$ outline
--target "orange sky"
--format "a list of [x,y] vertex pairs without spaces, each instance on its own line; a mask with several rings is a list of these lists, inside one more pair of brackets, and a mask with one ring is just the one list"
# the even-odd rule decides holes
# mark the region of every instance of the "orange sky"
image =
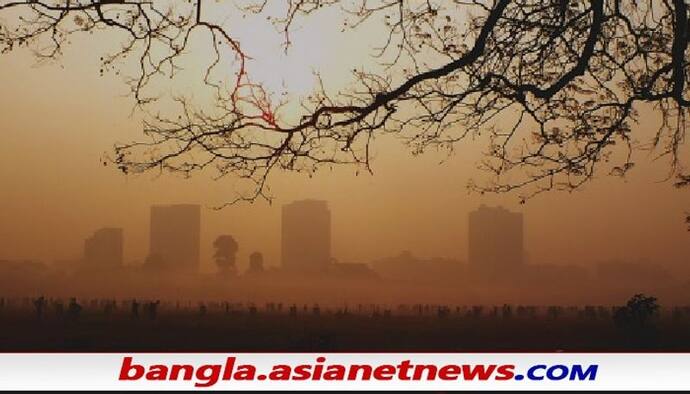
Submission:
[[[248,255],[255,250],[263,251],[267,265],[278,265],[280,204],[296,199],[317,198],[329,200],[333,218],[333,253],[341,261],[366,261],[407,250],[424,257],[441,256],[466,260],[467,213],[482,203],[499,204],[525,211],[526,245],[531,262],[587,264],[608,259],[644,260],[682,268],[690,256],[690,236],[683,222],[683,214],[690,209],[690,190],[678,191],[668,182],[658,183],[666,176],[667,164],[642,151],[637,153],[638,166],[626,180],[601,176],[578,193],[553,193],[537,197],[520,207],[516,195],[484,196],[467,193],[467,180],[485,176],[475,169],[484,147],[480,142],[464,141],[446,164],[437,164],[444,155],[430,153],[414,158],[397,141],[382,138],[375,145],[374,175],[360,174],[349,168],[321,172],[313,179],[298,174],[273,177],[272,190],[276,198],[272,206],[262,201],[203,212],[202,264],[211,269],[211,241],[220,233],[231,233],[240,243],[240,268],[246,267]],[[29,258],[46,260],[79,257],[84,240],[93,230],[107,225],[125,227],[125,261],[143,260],[148,250],[148,209],[151,204],[193,202],[211,206],[233,198],[233,180],[211,181],[211,174],[201,174],[190,180],[168,175],[157,177],[152,174],[126,176],[101,164],[101,157],[118,141],[129,141],[140,137],[141,114],[130,116],[132,103],[118,75],[98,76],[98,59],[112,37],[94,36],[91,41],[76,39],[58,64],[37,66],[27,50],[0,56],[0,113],[2,136],[0,147],[0,258]],[[308,94],[313,69],[322,72],[331,90],[347,85],[352,67],[373,67],[369,56],[378,42],[369,27],[356,34],[341,34],[331,15],[293,33],[294,46],[288,55],[281,55],[278,36],[269,27],[265,32],[248,24],[237,28],[237,35],[251,41],[253,77],[277,91],[284,85],[298,95]],[[646,113],[636,131],[640,137],[654,131],[654,113]],[[191,53],[190,74],[209,56],[204,49]],[[194,94],[193,84],[186,86],[183,72],[181,87]]]

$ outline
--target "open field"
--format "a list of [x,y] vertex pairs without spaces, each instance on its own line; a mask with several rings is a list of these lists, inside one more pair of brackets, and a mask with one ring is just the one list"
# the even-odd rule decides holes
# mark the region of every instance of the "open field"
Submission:
[[131,303],[119,302],[104,310],[101,305],[85,306],[77,313],[71,313],[67,306],[59,313],[49,304],[39,316],[32,304],[5,306],[0,310],[0,351],[458,351],[620,351],[631,350],[690,351],[690,314],[685,307],[661,311],[653,321],[643,337],[634,335],[613,323],[609,308],[512,307],[508,310],[501,307],[446,307],[430,306],[400,306],[389,309],[377,306],[361,306],[313,310],[314,306],[291,308],[276,304],[257,307],[251,307],[217,303],[205,305],[165,303],[152,312],[144,302],[136,315],[132,312]]

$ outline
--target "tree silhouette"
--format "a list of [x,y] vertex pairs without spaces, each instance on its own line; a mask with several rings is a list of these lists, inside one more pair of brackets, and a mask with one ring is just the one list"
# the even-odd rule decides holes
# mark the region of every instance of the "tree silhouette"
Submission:
[[[477,135],[488,136],[488,150],[481,167],[490,172],[489,180],[468,185],[478,192],[502,192],[519,189],[522,200],[547,190],[575,190],[599,173],[624,175],[633,167],[632,152],[637,148],[652,150],[671,159],[671,173],[679,177],[678,187],[689,184],[678,153],[685,136],[688,99],[688,7],[683,0],[656,1],[652,0],[501,0],[454,2],[438,0],[404,2],[396,0],[286,0],[283,18],[273,18],[289,50],[290,34],[296,22],[307,23],[325,7],[340,7],[347,19],[344,29],[354,29],[371,22],[386,26],[377,60],[388,66],[383,72],[354,69],[351,89],[336,95],[328,94],[320,77],[318,87],[302,104],[304,112],[299,122],[287,122],[265,89],[250,79],[251,42],[241,45],[218,12],[208,12],[206,1],[177,2],[150,0],[0,0],[0,48],[4,53],[20,46],[33,46],[40,58],[55,58],[72,35],[107,29],[123,33],[121,49],[102,58],[103,72],[116,68],[127,56],[137,58],[138,73],[128,80],[137,104],[144,106],[155,103],[154,81],[176,74],[180,56],[191,49],[191,35],[204,32],[214,50],[204,81],[216,94],[216,108],[195,109],[186,98],[175,98],[181,109],[177,116],[152,115],[144,124],[147,141],[116,145],[113,160],[124,173],[160,169],[188,174],[207,168],[245,180],[252,186],[237,199],[269,198],[267,179],[277,169],[312,173],[325,165],[348,164],[370,170],[370,143],[384,133],[398,136],[418,154],[432,147],[452,151],[458,142]],[[632,129],[646,105],[655,109],[661,122],[652,136],[634,136]],[[219,4],[230,12],[264,14],[267,0],[246,0],[239,6]],[[235,60],[234,75],[222,84],[212,78],[222,60]]]
[[213,243],[214,248],[216,249],[214,255],[215,260],[221,274],[226,275],[235,273],[236,269],[235,265],[236,261],[236,254],[238,250],[238,245],[234,238],[230,235],[219,235]]
[[632,298],[628,300],[627,305],[619,310],[623,311],[617,315],[616,320],[624,321],[635,326],[641,327],[645,326],[658,311],[659,307],[656,297],[649,297],[642,294],[635,294]]
[[655,339],[656,332],[654,327],[650,324],[652,319],[658,314],[659,306],[655,297],[646,296],[642,294],[636,294],[629,299],[626,305],[617,309],[613,317],[615,324],[624,331],[628,338],[633,344],[642,345],[648,344]]
[[249,257],[249,267],[248,272],[251,273],[260,273],[264,271],[263,260],[263,255],[259,252],[253,252]]

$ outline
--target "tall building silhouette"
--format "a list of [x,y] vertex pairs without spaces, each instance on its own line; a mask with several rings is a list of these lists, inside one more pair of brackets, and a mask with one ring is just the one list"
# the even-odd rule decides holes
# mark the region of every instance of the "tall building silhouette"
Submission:
[[502,207],[488,207],[482,204],[479,209],[469,213],[469,263],[478,270],[497,272],[522,265],[524,253],[523,244],[523,213],[512,212]]
[[327,270],[331,257],[331,217],[327,202],[319,200],[301,200],[287,204],[282,207],[281,251],[282,265],[284,269],[299,272],[319,272]]
[[200,264],[200,232],[201,222],[200,217],[201,210],[199,205],[185,204],[177,205],[156,205],[151,207],[150,216],[150,251],[149,258],[162,264],[167,268],[173,271],[181,271],[194,272],[198,271]]
[[123,263],[123,229],[119,228],[101,228],[93,233],[93,235],[86,239],[84,245],[84,260],[91,266],[114,267],[120,267]]

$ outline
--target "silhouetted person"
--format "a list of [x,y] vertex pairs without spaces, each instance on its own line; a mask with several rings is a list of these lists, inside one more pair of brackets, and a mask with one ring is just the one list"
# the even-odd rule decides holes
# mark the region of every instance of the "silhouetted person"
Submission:
[[199,306],[199,315],[200,317],[204,317],[207,313],[207,308],[205,304],[204,303],[200,303]]
[[473,306],[472,309],[472,317],[475,318],[480,318],[482,314],[483,310],[483,306]]
[[598,306],[597,309],[598,317],[604,319],[604,318],[608,318],[610,315],[608,308],[607,308],[603,306]]
[[293,304],[289,309],[289,315],[292,317],[296,317],[297,315],[297,306]]
[[138,319],[139,317],[139,304],[136,299],[133,299],[131,305],[131,317],[134,319]]
[[82,307],[77,302],[76,298],[72,297],[70,300],[68,307],[68,319],[71,321],[77,321],[79,318],[81,313]]
[[561,315],[562,311],[561,307],[557,306],[549,306],[547,309],[547,313],[548,317],[552,319],[556,319]]
[[378,308],[374,308],[371,315],[372,318],[376,318],[380,317],[380,313]]
[[157,316],[157,309],[160,303],[160,301],[158,300],[154,302],[153,301],[148,303],[148,311],[149,319],[151,320],[155,320]]
[[56,317],[59,319],[63,318],[64,314],[64,305],[62,301],[63,300],[58,300],[54,302],[54,306]]
[[44,297],[40,295],[40,297],[36,299],[33,301],[37,319],[40,320],[43,318],[44,311],[46,306],[46,301]]
[[504,304],[502,308],[502,318],[506,319],[512,317],[512,309],[510,305],[506,304]]
[[517,308],[517,316],[523,318],[527,316],[527,309],[526,307],[522,305],[518,305]]
[[109,301],[106,301],[104,305],[104,313],[106,317],[112,316],[110,315],[112,314],[114,307],[114,303]]

